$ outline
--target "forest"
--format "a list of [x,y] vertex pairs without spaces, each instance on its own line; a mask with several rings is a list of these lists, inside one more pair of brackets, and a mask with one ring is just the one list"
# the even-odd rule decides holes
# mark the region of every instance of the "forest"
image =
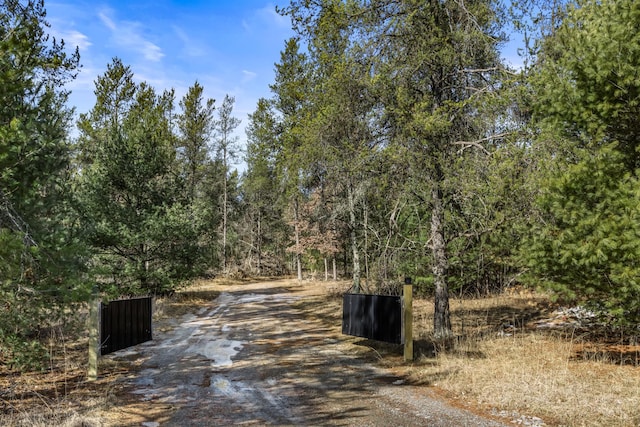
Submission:
[[[47,356],[39,337],[49,324],[72,321],[91,298],[171,294],[196,278],[229,275],[351,280],[353,292],[394,293],[407,276],[413,278],[416,294],[435,300],[434,332],[439,338],[451,335],[450,295],[485,296],[519,285],[543,289],[558,299],[587,307],[619,327],[635,328],[640,317],[640,5],[636,0],[330,0],[294,0],[277,12],[289,18],[297,36],[283,42],[269,98],[261,99],[247,118],[235,117],[233,95],[214,102],[197,80],[180,100],[173,90],[136,82],[131,68],[115,57],[95,82],[95,106],[75,121],[67,87],[82,66],[78,49],[50,37],[43,0],[8,0],[0,3],[0,363],[26,368]],[[522,67],[514,68],[501,59],[500,49],[510,37],[523,37]],[[241,120],[247,123],[245,148],[235,133]],[[245,161],[247,170],[239,174],[233,165]]]

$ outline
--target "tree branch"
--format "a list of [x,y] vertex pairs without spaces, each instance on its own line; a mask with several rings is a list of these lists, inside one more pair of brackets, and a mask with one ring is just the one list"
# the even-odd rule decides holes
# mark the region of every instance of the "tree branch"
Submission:
[[510,132],[505,132],[499,134],[493,135],[473,141],[456,141],[451,143],[454,145],[459,145],[463,146],[463,149],[472,146],[477,148],[481,150],[488,155],[490,154],[486,149],[481,143],[504,137],[510,134]]

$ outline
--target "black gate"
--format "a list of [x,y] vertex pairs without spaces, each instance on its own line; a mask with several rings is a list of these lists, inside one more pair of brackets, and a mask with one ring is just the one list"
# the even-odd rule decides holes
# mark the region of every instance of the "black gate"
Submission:
[[152,306],[151,297],[139,298],[112,301],[106,304],[101,303],[100,352],[103,355],[141,343],[152,339],[152,327],[151,323],[152,311]]
[[356,294],[346,293],[343,297],[343,315],[342,330],[343,334],[350,335],[397,344],[402,344],[402,296],[391,296]]

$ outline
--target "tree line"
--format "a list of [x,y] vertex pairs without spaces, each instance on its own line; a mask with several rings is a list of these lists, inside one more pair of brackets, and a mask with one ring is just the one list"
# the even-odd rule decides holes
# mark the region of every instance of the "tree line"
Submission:
[[[412,276],[418,293],[435,297],[434,336],[450,337],[449,295],[485,295],[518,284],[543,287],[558,298],[590,306],[616,324],[633,325],[640,317],[640,202],[638,133],[640,38],[640,6],[632,0],[514,1],[507,7],[498,0],[294,0],[277,12],[290,18],[296,36],[285,42],[268,98],[260,99],[246,123],[247,148],[242,152],[234,132],[241,122],[233,114],[234,99],[228,95],[218,107],[197,81],[177,103],[172,88],[161,92],[145,83],[135,83],[131,69],[115,57],[95,83],[96,106],[78,119],[79,137],[71,139],[72,116],[65,84],[74,78],[80,64],[79,54],[47,36],[44,2],[9,0],[0,6],[0,312],[0,357],[5,363],[26,364],[42,350],[37,335],[43,326],[67,316],[97,291],[105,296],[169,293],[203,274],[297,275],[324,278],[350,277],[353,292],[395,292],[405,276]],[[505,41],[519,34],[523,37],[522,67],[512,68],[500,56]],[[248,169],[241,175],[232,168],[241,155]]]

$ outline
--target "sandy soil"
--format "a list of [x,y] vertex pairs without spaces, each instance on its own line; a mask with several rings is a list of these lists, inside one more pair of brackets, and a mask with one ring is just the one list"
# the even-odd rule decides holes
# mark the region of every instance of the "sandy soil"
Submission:
[[164,319],[154,326],[154,340],[131,349],[114,353],[106,358],[136,362],[138,368],[122,379],[118,387],[119,394],[128,396],[121,405],[105,414],[111,425],[176,426],[267,425],[447,426],[501,426],[498,422],[452,406],[437,398],[429,388],[410,384],[405,378],[395,375],[358,351],[359,339],[341,335],[339,314],[328,317],[339,321],[327,322],[326,311],[335,312],[340,302],[327,303],[320,284],[299,284],[294,281],[274,281],[231,286],[218,285],[219,297],[179,319]]

